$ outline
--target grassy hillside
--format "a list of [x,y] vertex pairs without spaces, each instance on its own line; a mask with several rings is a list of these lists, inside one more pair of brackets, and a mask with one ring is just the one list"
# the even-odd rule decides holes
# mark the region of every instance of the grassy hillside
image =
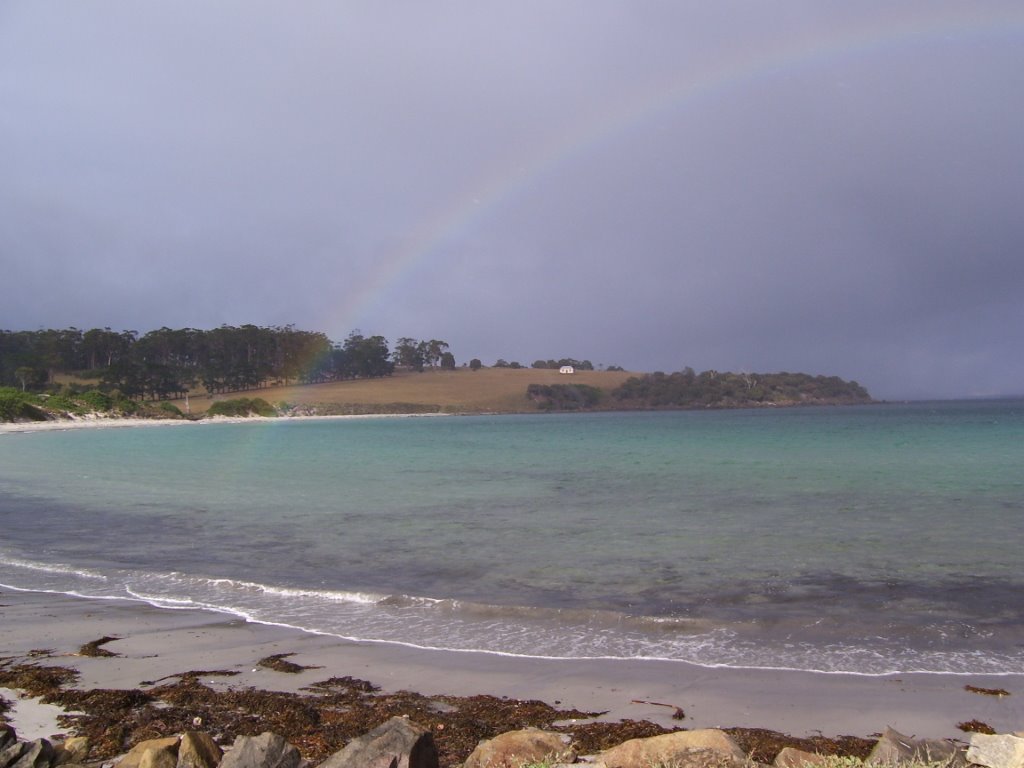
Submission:
[[[385,406],[396,403],[438,407],[444,412],[536,412],[539,408],[525,397],[529,384],[583,384],[609,391],[619,386],[633,374],[626,372],[581,371],[571,375],[560,375],[557,370],[486,368],[475,371],[460,368],[452,371],[433,370],[421,373],[401,372],[387,378],[344,381],[310,385],[266,388],[242,393],[229,393],[216,396],[215,400],[227,400],[243,396],[259,397],[272,403],[285,402],[294,405],[348,405]],[[207,395],[190,395],[190,407],[193,414],[204,412],[213,402]],[[182,408],[181,400],[175,402]]]

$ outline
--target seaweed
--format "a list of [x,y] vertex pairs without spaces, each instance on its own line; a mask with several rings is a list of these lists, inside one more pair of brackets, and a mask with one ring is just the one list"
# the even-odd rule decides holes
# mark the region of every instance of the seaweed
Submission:
[[959,730],[970,733],[978,733],[990,735],[996,734],[996,730],[986,723],[976,719],[959,723],[956,726]]
[[[142,740],[178,734],[199,724],[220,744],[228,745],[239,735],[257,735],[268,730],[279,734],[297,747],[304,758],[317,764],[363,734],[396,716],[404,716],[432,730],[442,768],[461,765],[480,741],[510,730],[535,727],[568,734],[577,753],[592,754],[632,739],[676,731],[648,721],[597,722],[593,719],[604,713],[559,708],[540,701],[490,696],[430,696],[408,691],[385,693],[369,681],[342,675],[315,682],[297,693],[268,691],[251,688],[216,690],[203,683],[201,678],[236,674],[231,671],[192,671],[151,681],[148,690],[64,689],[78,678],[73,669],[16,663],[0,657],[0,686],[22,689],[75,712],[61,717],[61,726],[91,739],[90,760],[105,760],[120,754]],[[757,761],[770,762],[783,747],[790,746],[824,754],[865,757],[875,742],[851,737],[801,739],[762,729],[736,728],[726,730],[747,754]]]
[[799,738],[771,730],[754,728],[726,728],[725,730],[737,743],[742,751],[756,762],[771,764],[783,748],[792,747],[803,751],[825,755],[861,758],[866,758],[876,744],[876,740],[844,735],[833,737],[817,736],[805,738]]
[[310,669],[316,669],[321,667],[311,666],[305,666],[288,661],[286,659],[296,654],[292,653],[283,653],[281,654],[276,654],[265,657],[257,662],[257,666],[266,668],[280,672],[294,674]]
[[977,694],[1000,697],[1008,696],[1011,694],[1004,689],[998,688],[988,688],[978,687],[971,685],[965,685],[964,690]]
[[105,636],[95,640],[91,641],[81,646],[76,655],[90,657],[116,657],[120,655],[100,647],[110,642],[121,639],[121,638],[113,636]]

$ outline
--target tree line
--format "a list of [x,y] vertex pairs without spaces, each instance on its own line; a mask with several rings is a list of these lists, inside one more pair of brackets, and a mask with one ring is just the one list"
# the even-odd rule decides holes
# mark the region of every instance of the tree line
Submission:
[[24,331],[0,330],[0,386],[16,387],[24,392],[39,392],[54,388],[57,374],[73,374],[86,379],[98,379],[102,389],[130,398],[168,399],[182,396],[200,384],[210,393],[256,389],[276,384],[309,383],[390,376],[398,366],[421,371],[428,367],[456,367],[448,343],[440,340],[419,341],[403,336],[392,351],[386,338],[354,331],[341,343],[332,342],[324,333],[298,330],[294,327],[224,326],[210,330],[161,328],[141,335],[135,331],[114,331],[109,328]]

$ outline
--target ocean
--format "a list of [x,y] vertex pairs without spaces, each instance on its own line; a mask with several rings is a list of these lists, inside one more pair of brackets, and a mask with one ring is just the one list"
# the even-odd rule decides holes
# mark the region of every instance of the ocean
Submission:
[[872,675],[913,672],[980,674],[1024,673],[1024,571],[1021,566],[1024,501],[1024,400],[1006,400],[755,410],[353,419],[291,419],[168,427],[77,430],[0,435],[0,587],[142,601],[170,609],[199,608],[361,641],[546,658],[661,659],[713,666],[790,669]]

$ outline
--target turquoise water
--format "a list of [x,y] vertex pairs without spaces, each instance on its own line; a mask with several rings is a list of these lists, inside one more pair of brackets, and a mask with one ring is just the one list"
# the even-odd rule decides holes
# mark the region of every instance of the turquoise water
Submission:
[[168,607],[199,606],[344,637],[440,648],[552,657],[664,658],[709,665],[774,667],[878,674],[895,671],[1024,672],[1020,555],[1024,493],[1024,401],[998,401],[779,410],[343,420],[298,420],[153,428],[85,430],[0,436],[0,583],[13,587],[142,600]]

